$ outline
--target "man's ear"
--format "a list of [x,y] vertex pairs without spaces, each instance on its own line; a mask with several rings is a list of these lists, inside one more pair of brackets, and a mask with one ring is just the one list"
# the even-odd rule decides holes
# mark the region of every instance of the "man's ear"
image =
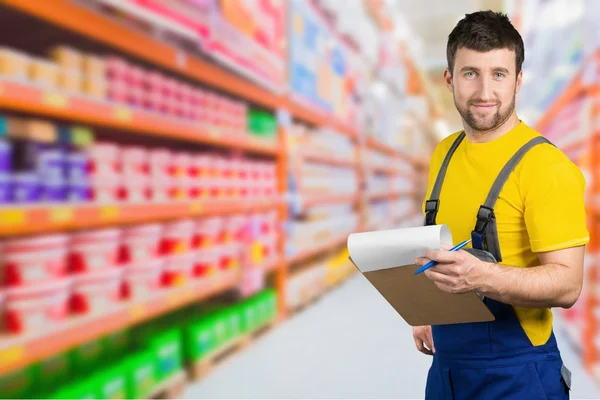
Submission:
[[516,87],[515,92],[518,93],[519,93],[522,83],[523,74],[523,70],[521,69],[517,76]]
[[453,88],[452,75],[448,68],[446,68],[444,72],[444,80],[447,87],[450,92],[453,93]]

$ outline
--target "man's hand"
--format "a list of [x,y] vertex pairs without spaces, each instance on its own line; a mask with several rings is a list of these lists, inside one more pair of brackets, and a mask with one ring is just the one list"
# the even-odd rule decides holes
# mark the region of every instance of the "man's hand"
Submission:
[[455,294],[476,291],[477,287],[478,278],[485,263],[469,253],[463,250],[456,252],[452,252],[445,250],[427,250],[424,257],[416,259],[416,264],[421,266],[434,259],[439,264],[423,272],[427,277],[434,282],[439,289],[446,292]]
[[435,352],[432,336],[431,326],[427,325],[428,326],[419,326],[413,327],[413,336],[417,349],[421,352],[427,355],[433,355]]

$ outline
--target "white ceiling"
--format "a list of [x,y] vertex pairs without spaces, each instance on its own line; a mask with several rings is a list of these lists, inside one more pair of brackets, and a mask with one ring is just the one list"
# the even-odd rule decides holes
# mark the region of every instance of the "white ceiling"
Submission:
[[445,57],[447,37],[458,21],[463,18],[465,14],[481,10],[492,9],[500,12],[503,8],[504,0],[387,0],[391,3],[394,3],[408,23],[413,34],[409,36],[421,42],[416,45],[422,66],[427,70],[436,70],[443,69],[447,63]]

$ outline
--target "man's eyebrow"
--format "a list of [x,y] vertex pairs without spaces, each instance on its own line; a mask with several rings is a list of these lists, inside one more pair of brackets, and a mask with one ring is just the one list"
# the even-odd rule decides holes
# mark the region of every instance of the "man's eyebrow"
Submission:
[[[480,72],[480,68],[475,67],[471,66],[465,66],[461,68],[460,71],[461,72],[469,71]],[[509,71],[509,70],[503,67],[495,67],[491,69],[495,72],[501,72],[507,74],[511,73]]]
[[460,72],[468,71],[472,71],[479,72],[480,70],[479,68],[471,66],[465,66],[460,69]]

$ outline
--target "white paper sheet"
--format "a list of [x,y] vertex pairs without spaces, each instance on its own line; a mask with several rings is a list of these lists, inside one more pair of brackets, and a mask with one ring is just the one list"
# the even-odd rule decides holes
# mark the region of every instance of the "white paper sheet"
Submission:
[[451,232],[446,225],[433,225],[400,229],[386,230],[351,234],[348,238],[347,245],[351,259],[362,273],[366,272],[407,265],[414,265],[416,257],[422,257],[427,249],[441,249],[441,243],[453,245]]

